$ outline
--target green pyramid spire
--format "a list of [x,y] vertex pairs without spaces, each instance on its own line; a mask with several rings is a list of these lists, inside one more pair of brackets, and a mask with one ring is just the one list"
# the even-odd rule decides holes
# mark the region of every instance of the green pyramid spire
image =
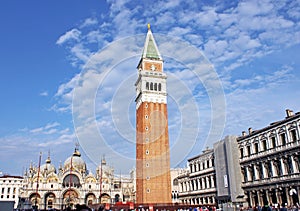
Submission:
[[150,24],[148,24],[148,32],[146,37],[146,41],[145,41],[143,53],[142,58],[157,59],[161,59],[162,61],[162,58],[159,52],[154,38],[150,28]]

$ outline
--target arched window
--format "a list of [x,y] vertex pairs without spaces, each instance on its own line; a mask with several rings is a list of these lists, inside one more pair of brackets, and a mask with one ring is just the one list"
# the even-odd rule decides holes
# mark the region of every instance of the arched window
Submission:
[[75,187],[81,187],[80,181],[78,177],[77,176],[73,174],[70,174],[66,176],[63,181],[63,187],[70,187],[68,186]]
[[149,82],[146,82],[146,90],[149,90]]
[[159,83],[158,86],[158,91],[161,91],[161,83]]
[[157,83],[155,83],[154,86],[154,90],[157,91]]
[[153,90],[153,83],[151,81],[150,86],[150,90]]

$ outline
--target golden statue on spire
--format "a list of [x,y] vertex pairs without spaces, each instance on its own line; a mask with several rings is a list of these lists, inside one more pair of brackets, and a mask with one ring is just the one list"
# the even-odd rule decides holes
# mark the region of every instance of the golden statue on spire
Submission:
[[148,30],[150,30],[150,23],[147,24]]

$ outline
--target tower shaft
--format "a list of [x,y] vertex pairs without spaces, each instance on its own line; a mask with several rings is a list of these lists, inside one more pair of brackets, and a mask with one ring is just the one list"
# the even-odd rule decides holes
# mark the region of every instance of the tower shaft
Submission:
[[150,29],[149,27],[144,47],[143,54],[138,66],[138,78],[135,85],[137,93],[136,96],[136,169],[137,175],[136,184],[137,188],[136,197],[137,203],[141,204],[150,203],[171,203],[170,159],[170,153],[168,129],[167,97],[166,84],[166,75],[163,71],[163,62]]

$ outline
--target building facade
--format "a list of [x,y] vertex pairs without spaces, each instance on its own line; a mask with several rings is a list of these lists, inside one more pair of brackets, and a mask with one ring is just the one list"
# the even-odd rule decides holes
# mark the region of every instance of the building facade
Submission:
[[137,188],[136,192],[136,200],[138,204],[153,203],[172,203],[171,194],[170,161],[170,153],[168,129],[167,100],[166,77],[167,79],[166,73],[163,72],[163,60],[159,52],[149,25],[148,26],[148,30],[141,59],[137,67],[138,69],[138,78],[135,84],[136,88],[136,170],[137,174],[136,179],[136,184]]
[[126,177],[122,176],[115,176],[113,168],[107,165],[105,159],[102,159],[101,164],[97,167],[95,175],[88,171],[85,162],[81,157],[79,150],[75,149],[74,154],[66,159],[63,165],[60,165],[58,169],[51,163],[50,155],[46,160],[46,162],[39,167],[31,165],[28,170],[24,173],[24,178],[20,194],[21,202],[19,206],[21,208],[31,208],[27,206],[36,206],[40,209],[49,209],[54,208],[59,209],[63,209],[69,205],[72,209],[77,204],[85,204],[87,205],[99,203],[133,202],[135,199],[135,193],[134,172],[131,172],[130,176]]
[[300,154],[300,141],[299,137],[300,131],[300,114],[299,112],[295,114],[290,110],[286,110],[286,118],[280,121],[272,123],[266,127],[255,131],[249,128],[249,133],[244,132],[237,140],[238,144],[242,177],[242,186],[249,206],[262,205],[266,203],[272,204],[275,206],[283,204],[287,204],[289,206],[299,204],[300,198],[300,164],[299,160]]
[[218,206],[224,210],[238,210],[242,207],[246,206],[244,196],[244,192],[241,186],[241,177],[242,177],[239,165],[239,154],[238,147],[236,139],[236,136],[226,136],[224,139],[218,142],[214,143],[213,147],[214,151],[216,176],[216,182],[217,194],[216,198],[217,200]]
[[186,169],[180,168],[174,168],[173,170],[172,168],[170,172],[171,176],[171,188],[172,194],[171,192],[172,199],[172,203],[175,204],[181,203],[181,201],[179,199],[179,194],[180,188],[178,180],[178,176],[182,174],[185,170]]
[[19,176],[2,175],[1,177],[0,175],[0,201],[3,202],[14,202],[14,209],[15,207],[16,209],[19,202],[19,194],[22,187],[23,181],[23,177]]
[[216,188],[216,177],[214,161],[214,153],[213,149],[205,149],[203,153],[195,157],[188,159],[188,169],[182,172],[182,174],[178,176],[179,190],[178,198],[181,203],[186,204],[196,205],[203,206],[215,206],[216,204],[217,189]]

